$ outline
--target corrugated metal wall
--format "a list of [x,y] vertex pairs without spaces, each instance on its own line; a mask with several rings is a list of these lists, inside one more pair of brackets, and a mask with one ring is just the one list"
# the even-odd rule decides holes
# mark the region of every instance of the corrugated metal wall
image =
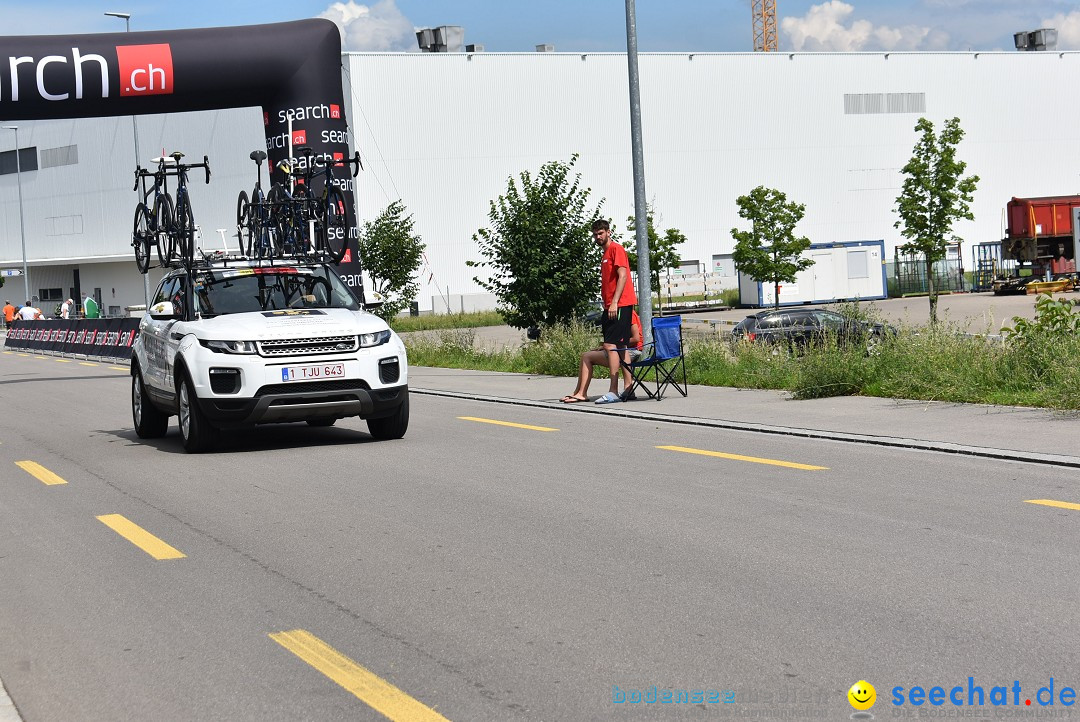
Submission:
[[[921,114],[937,123],[957,115],[967,135],[959,154],[981,179],[974,206],[976,221],[959,223],[955,230],[969,244],[1001,239],[1003,206],[1011,197],[1080,193],[1080,101],[1067,91],[1080,73],[1080,53],[931,53],[927,54],[645,54],[640,57],[647,193],[660,217],[660,228],[677,227],[689,237],[681,255],[702,260],[731,251],[730,229],[740,224],[735,199],[760,184],[778,188],[808,208],[799,230],[815,243],[884,237],[888,257],[900,238],[893,207],[916,137],[913,128]],[[343,77],[352,100],[350,123],[367,168],[357,180],[360,219],[368,220],[399,197],[415,217],[416,229],[427,243],[433,284],[424,273],[420,298],[480,291],[465,261],[478,258],[471,235],[487,223],[488,202],[504,191],[508,177],[578,153],[582,180],[621,230],[633,211],[626,61],[622,54],[405,54],[346,54]],[[79,259],[84,287],[95,287],[93,261],[127,257],[135,194],[131,192],[133,153],[131,118],[20,122],[19,143],[43,150],[77,147],[49,154],[49,161],[79,160],[23,174],[27,253],[32,263]],[[139,123],[143,162],[165,150],[181,149],[196,161],[208,153],[215,173],[210,187],[195,179],[192,198],[209,246],[219,243],[214,228],[233,227],[236,193],[253,185],[254,169],[246,154],[263,143],[258,109],[140,117]],[[0,266],[18,266],[21,258],[15,175],[0,175]],[[118,290],[120,305],[142,302],[142,285],[131,263],[132,282]],[[0,130],[0,152],[14,148],[14,133]]]

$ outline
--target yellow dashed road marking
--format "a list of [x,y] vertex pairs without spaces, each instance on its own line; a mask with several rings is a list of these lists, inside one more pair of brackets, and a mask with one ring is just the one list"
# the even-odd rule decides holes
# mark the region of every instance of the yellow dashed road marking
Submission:
[[740,455],[721,452],[703,450],[677,446],[656,446],[660,449],[734,460],[805,470],[827,470],[828,467],[817,466],[785,461]]
[[147,531],[132,522],[120,514],[109,514],[95,517],[100,521],[139,548],[158,560],[165,560],[185,558],[186,555]]
[[1080,504],[1046,499],[1037,499],[1035,500],[1025,500],[1025,503],[1035,504],[1080,511]]
[[477,422],[525,429],[532,430],[549,432],[554,431],[558,431],[558,429],[554,428],[521,424],[477,417],[461,416],[459,419]]
[[79,362],[79,365],[93,367],[97,367],[98,365],[99,364],[88,362]]
[[269,634],[270,638],[393,722],[449,722],[445,717],[405,693],[331,647],[304,629]]
[[54,485],[67,484],[68,482],[51,471],[33,461],[26,460],[15,462],[17,466],[47,485]]

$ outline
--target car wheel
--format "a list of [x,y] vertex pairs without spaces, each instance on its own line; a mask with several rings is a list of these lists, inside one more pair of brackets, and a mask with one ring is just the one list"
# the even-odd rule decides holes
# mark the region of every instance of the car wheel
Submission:
[[881,333],[872,332],[866,336],[866,354],[872,356],[880,353],[882,341]]
[[336,423],[337,419],[335,418],[323,418],[321,419],[311,419],[307,420],[307,425],[314,427],[331,427]]
[[215,430],[206,418],[198,404],[193,385],[188,376],[185,372],[178,391],[179,409],[179,424],[185,450],[191,453],[199,453],[210,448]]
[[369,432],[374,438],[381,440],[399,439],[403,437],[407,431],[409,420],[409,398],[407,390],[404,394],[404,400],[391,416],[366,420]]
[[168,426],[168,416],[157,408],[148,398],[146,392],[139,369],[137,367],[132,375],[132,413],[135,430],[138,438],[160,438],[166,434]]

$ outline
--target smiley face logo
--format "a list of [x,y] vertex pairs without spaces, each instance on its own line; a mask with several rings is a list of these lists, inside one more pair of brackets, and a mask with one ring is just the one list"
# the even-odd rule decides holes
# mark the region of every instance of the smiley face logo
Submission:
[[873,706],[876,700],[876,690],[872,685],[864,680],[860,680],[851,687],[848,692],[848,698],[850,703],[854,709],[861,711],[867,710]]

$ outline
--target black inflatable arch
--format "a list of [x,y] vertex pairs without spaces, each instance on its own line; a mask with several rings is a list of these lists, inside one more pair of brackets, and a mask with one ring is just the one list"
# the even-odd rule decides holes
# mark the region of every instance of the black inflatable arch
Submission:
[[[98,117],[166,113],[255,106],[262,108],[267,151],[272,164],[284,159],[289,153],[289,124],[291,119],[293,145],[305,145],[328,157],[348,158],[351,146],[341,82],[340,34],[335,24],[322,18],[275,24],[182,30],[74,35],[0,37],[0,120],[29,120]],[[342,276],[354,290],[362,293],[354,242],[350,239],[350,262],[341,265]],[[349,236],[355,235],[352,183],[343,188],[350,203]]]

